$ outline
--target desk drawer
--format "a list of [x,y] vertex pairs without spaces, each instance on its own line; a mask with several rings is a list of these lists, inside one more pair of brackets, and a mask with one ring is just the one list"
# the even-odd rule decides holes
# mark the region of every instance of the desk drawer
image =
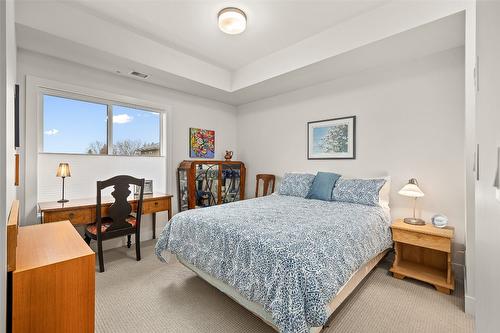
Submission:
[[93,216],[95,214],[93,209],[89,208],[90,209],[86,209],[70,210],[62,211],[44,212],[43,219],[43,223],[56,222],[60,221],[69,220],[73,224],[86,224],[93,223],[95,219]]
[[395,242],[399,242],[432,249],[446,252],[451,253],[451,240],[447,238],[424,234],[420,233],[416,233],[408,231],[403,230],[393,229],[393,239]]
[[148,214],[156,212],[166,211],[166,210],[170,209],[170,199],[159,199],[157,200],[152,200],[144,201],[143,204],[143,214]]

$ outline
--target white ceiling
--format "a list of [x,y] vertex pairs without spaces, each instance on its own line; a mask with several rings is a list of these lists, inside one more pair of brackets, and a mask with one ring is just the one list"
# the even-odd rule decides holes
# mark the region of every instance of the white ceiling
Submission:
[[[234,105],[239,105],[333,79],[396,61],[404,61],[464,45],[464,13],[468,2],[439,0],[432,1],[410,0],[400,1],[364,0],[342,1],[331,0],[315,1],[300,0],[282,1],[265,0],[228,1],[204,0],[164,1],[152,0],[16,0],[16,30],[18,47],[56,57],[135,79],[128,74],[134,69],[151,75],[144,81]],[[218,30],[216,22],[217,11],[226,6],[238,6],[248,14],[248,30],[241,35],[227,36]]]
[[[204,0],[165,1],[153,0],[117,1],[76,0],[68,2],[105,19],[121,25],[146,37],[227,69],[234,70],[267,55],[303,40],[345,20],[388,2],[384,0],[276,1],[271,0],[265,1],[254,0],[236,1]],[[217,28],[217,13],[226,6],[238,7],[246,13],[248,21],[247,30],[239,35],[226,35]]]

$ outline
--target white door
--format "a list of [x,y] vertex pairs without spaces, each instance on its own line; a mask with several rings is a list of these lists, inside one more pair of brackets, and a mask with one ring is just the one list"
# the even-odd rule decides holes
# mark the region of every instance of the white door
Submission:
[[476,189],[476,328],[479,333],[500,332],[500,190],[494,187],[495,178],[498,174],[500,147],[500,1],[477,1],[477,53],[479,57],[479,69],[477,101],[476,135],[479,146],[479,178]]

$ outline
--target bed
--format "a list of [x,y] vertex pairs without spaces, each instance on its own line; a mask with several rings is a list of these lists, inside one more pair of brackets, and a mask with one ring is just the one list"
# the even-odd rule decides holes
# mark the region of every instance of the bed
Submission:
[[392,245],[388,212],[381,207],[341,202],[332,202],[274,194],[269,196],[217,206],[183,212],[176,215],[162,232],[156,245],[156,253],[160,260],[167,261],[170,254],[175,255],[181,263],[255,314],[277,330],[284,333],[299,332],[319,332],[331,314],[378,262]]

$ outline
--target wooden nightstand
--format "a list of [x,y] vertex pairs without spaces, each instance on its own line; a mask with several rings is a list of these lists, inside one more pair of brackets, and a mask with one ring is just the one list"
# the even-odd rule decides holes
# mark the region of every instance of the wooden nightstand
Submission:
[[396,254],[392,268],[390,270],[395,278],[402,279],[408,277],[423,281],[434,285],[438,291],[448,294],[454,289],[454,276],[451,266],[451,246],[455,230],[451,227],[446,227],[441,229],[429,224],[418,226],[404,223],[403,220],[397,220],[391,225]]

